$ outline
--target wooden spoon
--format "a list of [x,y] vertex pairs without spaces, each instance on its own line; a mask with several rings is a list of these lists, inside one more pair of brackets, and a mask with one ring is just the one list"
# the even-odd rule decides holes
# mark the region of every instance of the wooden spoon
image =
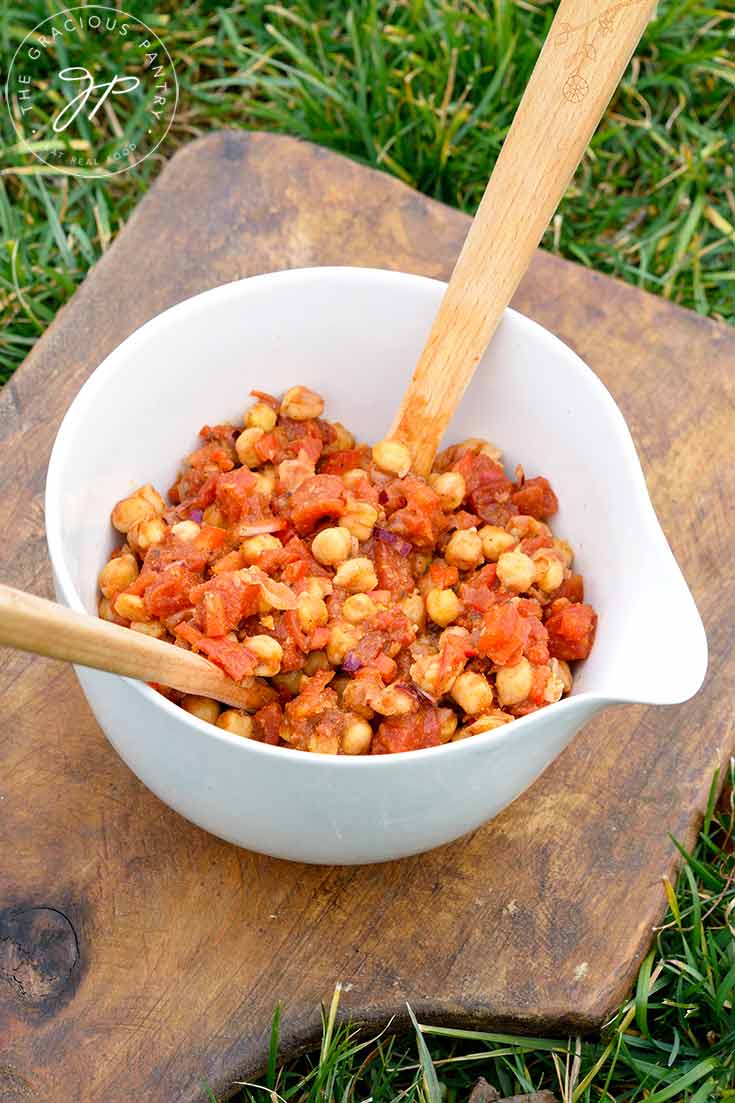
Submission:
[[[428,475],[442,436],[562,196],[651,16],[657,0],[618,0],[603,9],[604,0],[562,0],[455,267],[430,334],[389,436],[408,445],[416,472]],[[234,706],[258,708],[268,691],[252,678],[240,687],[206,659],[173,645],[0,585],[0,644],[213,698]]]
[[389,436],[403,442],[411,452],[413,470],[427,476],[441,439],[468,384],[562,196],[654,10],[657,0],[562,0],[456,264],[437,315]]
[[274,695],[268,687],[251,677],[239,685],[206,659],[187,650],[89,615],[81,614],[55,603],[0,584],[0,644],[14,648],[145,681],[154,681],[185,693],[210,697],[230,705],[252,710],[266,703]]

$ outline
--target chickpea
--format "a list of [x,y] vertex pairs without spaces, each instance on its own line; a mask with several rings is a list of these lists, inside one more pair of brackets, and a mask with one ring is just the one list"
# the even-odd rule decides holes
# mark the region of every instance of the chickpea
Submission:
[[201,531],[199,524],[192,520],[185,520],[172,525],[171,532],[174,537],[185,542],[193,542],[199,535]]
[[308,576],[304,581],[304,591],[314,597],[325,597],[330,595],[333,591],[333,585],[329,578],[318,576]]
[[235,442],[235,448],[239,459],[242,465],[251,468],[258,467],[261,461],[255,449],[255,445],[265,434],[262,428],[254,427],[244,429]]
[[484,676],[470,671],[465,671],[457,677],[450,694],[464,712],[471,715],[483,713],[492,707],[493,699],[492,687]]
[[316,627],[326,625],[329,619],[328,610],[323,598],[304,592],[297,597],[297,616],[302,630],[307,633],[311,633]]
[[123,554],[110,560],[101,571],[99,577],[99,586],[102,593],[106,598],[111,598],[129,586],[138,576],[138,564],[132,555]]
[[150,619],[145,609],[143,599],[139,596],[122,593],[116,599],[114,603],[114,610],[119,616],[132,621],[146,621]]
[[365,754],[369,751],[372,740],[373,732],[369,723],[361,717],[355,715],[346,721],[342,734],[342,750],[344,754],[353,755]]
[[564,694],[570,692],[572,687],[572,676],[569,666],[565,661],[552,658],[549,662],[550,676],[544,691],[544,697],[549,703],[553,703],[561,699]]
[[245,539],[240,546],[243,559],[246,565],[251,566],[256,564],[263,552],[276,551],[282,547],[281,540],[270,534],[260,534]]
[[553,538],[553,548],[558,554],[565,568],[569,569],[572,565],[574,557],[573,549],[567,541],[559,538]]
[[325,651],[311,651],[306,658],[303,667],[303,671],[307,676],[311,676],[319,670],[326,670],[330,669],[330,664]]
[[193,695],[185,695],[181,701],[181,706],[184,710],[202,720],[212,724],[216,723],[220,713],[220,706],[218,702],[212,699],[205,697]]
[[162,639],[166,637],[167,633],[165,628],[161,622],[156,620],[156,621],[145,622],[141,621],[137,622],[132,622],[130,627],[135,631],[157,639]]
[[350,556],[352,549],[352,534],[347,528],[340,526],[327,528],[316,534],[312,542],[311,550],[315,559],[324,565],[334,566],[343,563]]
[[527,591],[534,581],[535,575],[535,566],[533,560],[523,552],[516,551],[502,553],[497,562],[497,576],[504,587],[518,593]]
[[271,431],[275,427],[277,420],[277,412],[267,403],[258,401],[247,410],[244,421],[246,428],[257,428],[267,432]]
[[391,716],[406,715],[416,710],[417,704],[415,697],[406,689],[393,685],[389,685],[371,702],[376,712],[385,716]]
[[342,451],[351,450],[355,445],[355,437],[339,422],[332,422],[332,428],[335,432],[335,439],[329,444],[324,447],[322,455],[327,455]]
[[346,528],[360,543],[368,540],[378,519],[378,510],[368,503],[356,500],[348,504],[347,510],[340,519],[340,526]]
[[374,462],[382,471],[402,477],[408,474],[411,464],[411,455],[408,448],[402,442],[394,440],[384,440],[375,444],[372,449],[372,457]]
[[253,672],[259,676],[268,677],[277,674],[280,670],[283,654],[282,648],[278,641],[267,635],[255,635],[244,639],[244,643],[249,650],[253,652],[260,662]]
[[131,545],[138,553],[143,554],[152,546],[161,543],[166,538],[167,527],[159,516],[134,524],[128,532],[128,540]]
[[539,549],[532,556],[535,566],[535,580],[538,586],[547,593],[557,590],[564,580],[564,568],[562,562],[554,555],[549,553],[549,549]]
[[275,489],[276,480],[275,469],[271,465],[267,465],[260,471],[252,471],[256,482],[255,491],[266,498],[271,497]]
[[441,627],[445,627],[453,622],[461,612],[461,602],[452,589],[439,590],[435,589],[429,592],[426,598],[426,607],[428,614],[432,621]]
[[482,542],[483,557],[490,562],[497,562],[500,556],[515,547],[516,539],[502,528],[491,525],[487,525],[479,530],[479,536]]
[[155,507],[145,498],[137,494],[120,500],[112,510],[111,519],[113,525],[120,533],[127,533],[135,524],[156,517]]
[[458,720],[457,715],[449,708],[440,710],[440,726],[439,737],[442,745],[452,739],[457,728],[458,724]]
[[223,514],[220,509],[216,504],[212,504],[203,511],[203,521],[208,525],[221,528],[227,528],[227,522]]
[[377,611],[377,607],[368,594],[362,593],[352,595],[346,599],[342,607],[342,616],[352,624],[357,624],[375,615]]
[[426,624],[426,612],[424,600],[417,590],[413,594],[409,595],[401,601],[400,606],[401,610],[411,623],[421,629]]
[[250,716],[238,709],[226,709],[219,716],[216,721],[215,725],[231,734],[250,739],[253,738],[253,722]]
[[413,682],[424,692],[433,697],[439,696],[440,662],[439,656],[435,654],[420,656],[410,667],[410,676]]
[[458,510],[466,495],[466,482],[459,472],[449,471],[444,473],[431,475],[428,481],[439,497],[442,509],[447,512]]
[[111,601],[106,597],[103,596],[98,603],[98,614],[101,619],[114,623],[115,617]]
[[281,415],[296,421],[303,421],[320,417],[324,409],[324,400],[319,394],[303,386],[296,386],[286,391],[281,404]]
[[469,641],[470,637],[470,632],[464,627],[453,625],[445,629],[439,636],[439,646],[440,650],[446,646],[447,638],[461,638]]
[[486,455],[498,463],[502,456],[502,450],[490,442],[482,438],[469,438],[457,447],[461,448],[463,454],[470,452],[477,455]]
[[317,731],[310,735],[307,745],[307,750],[312,753],[323,754],[330,754],[335,755],[339,753],[339,736],[335,733],[325,733]]
[[378,582],[373,563],[368,557],[356,557],[347,560],[339,566],[334,578],[334,585],[353,593],[364,593],[377,588]]
[[550,530],[547,525],[538,519],[529,515],[520,514],[511,518],[507,526],[508,532],[518,540],[542,536],[550,536]]
[[327,658],[332,666],[340,666],[348,652],[356,645],[360,637],[356,629],[338,623],[331,627],[326,652]]
[[453,741],[458,741],[475,735],[494,730],[513,720],[513,717],[509,714],[496,709],[485,715],[480,716],[470,724],[462,728],[454,737]]
[[483,559],[482,541],[475,528],[455,531],[449,539],[445,552],[446,563],[463,570],[471,570],[479,566]]
[[284,673],[280,673],[272,677],[273,683],[279,691],[284,691],[292,697],[294,697],[300,692],[303,681],[303,674],[299,671]]
[[135,491],[136,495],[142,497],[151,504],[156,514],[162,515],[166,508],[166,504],[164,500],[151,484],[146,484]]
[[364,481],[366,477],[366,471],[359,467],[348,470],[341,476],[345,487],[349,492],[357,491],[360,487],[364,485]]
[[533,675],[533,670],[529,661],[524,656],[516,665],[503,667],[498,670],[496,677],[496,687],[499,703],[506,706],[518,704],[527,699],[532,687]]

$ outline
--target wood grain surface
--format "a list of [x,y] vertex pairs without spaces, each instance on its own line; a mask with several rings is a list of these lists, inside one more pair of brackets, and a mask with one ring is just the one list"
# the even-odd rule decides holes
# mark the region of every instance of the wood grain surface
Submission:
[[[705,689],[694,701],[674,709],[621,708],[588,726],[525,796],[483,830],[429,855],[365,869],[304,867],[257,856],[218,841],[184,821],[143,788],[117,757],[94,723],[70,669],[51,661],[1,650],[0,806],[0,1101],[56,1103],[186,1103],[202,1099],[204,1081],[224,1096],[231,1082],[262,1067],[274,1003],[284,1002],[284,1053],[308,1044],[319,1035],[319,1006],[339,979],[349,986],[342,1009],[367,1023],[382,1022],[411,1002],[420,1020],[549,1032],[594,1029],[626,993],[665,904],[660,878],[676,869],[669,833],[693,841],[714,768],[734,750],[731,702],[733,607],[728,529],[732,482],[734,331],[539,251],[514,303],[568,342],[606,382],[628,418],[660,517],[699,603],[709,634],[712,661]],[[0,396],[2,581],[50,597],[51,586],[43,534],[42,492],[50,446],[64,410],[86,376],[123,337],[166,306],[213,285],[261,271],[312,264],[371,264],[446,278],[459,251],[469,220],[384,176],[291,138],[223,132],[195,142],[175,156],[115,242]]]

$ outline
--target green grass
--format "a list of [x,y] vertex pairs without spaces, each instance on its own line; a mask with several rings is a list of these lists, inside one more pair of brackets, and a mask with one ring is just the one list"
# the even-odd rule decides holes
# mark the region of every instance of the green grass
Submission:
[[[166,0],[151,4],[127,0],[124,7],[145,19],[162,37],[175,60],[181,88],[180,106],[168,139],[142,166],[106,181],[87,181],[58,175],[19,149],[5,110],[0,124],[5,145],[0,162],[0,381],[7,379],[111,240],[168,157],[189,139],[218,127],[259,128],[294,134],[323,144],[394,175],[429,194],[471,213],[477,204],[553,14],[553,4],[525,0],[396,0],[392,2],[303,0],[271,5],[258,0],[222,6],[206,0],[185,5]],[[701,0],[661,0],[658,17],[650,27],[543,242],[546,247],[716,318],[735,321],[735,181],[732,162],[735,131],[735,17],[730,0],[720,6]],[[28,29],[63,5],[53,0],[7,0],[0,13],[0,39],[6,63]]]
[[683,854],[683,869],[676,888],[665,882],[670,908],[639,974],[634,993],[598,1038],[521,1038],[489,1032],[474,1032],[422,1026],[411,1036],[362,1038],[348,1025],[338,1025],[339,989],[325,1014],[321,1049],[279,1069],[276,1057],[280,1010],[275,1017],[269,1069],[257,1085],[242,1086],[235,1098],[240,1103],[399,1103],[466,1103],[473,1082],[482,1075],[505,1096],[550,1088],[563,1103],[645,1103],[735,1101],[735,856],[733,852],[735,763],[731,763],[724,797],[715,805],[716,778],[699,840],[693,854]]

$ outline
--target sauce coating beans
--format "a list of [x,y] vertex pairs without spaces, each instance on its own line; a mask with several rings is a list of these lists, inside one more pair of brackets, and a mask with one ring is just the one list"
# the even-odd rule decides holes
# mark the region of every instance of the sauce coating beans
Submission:
[[259,391],[240,425],[204,426],[198,447],[185,460],[166,502],[149,483],[114,505],[110,519],[124,541],[100,573],[100,616],[203,654],[252,693],[250,710],[226,709],[214,701],[155,687],[185,710],[235,736],[316,753],[357,755],[401,752],[473,737],[556,702],[573,687],[569,663],[587,658],[593,645],[597,618],[585,597],[569,543],[553,536],[547,522],[559,505],[545,477],[527,478],[519,466],[510,478],[495,447],[476,438],[451,447],[438,456],[428,481],[410,473],[408,449],[395,440],[360,446],[342,425],[323,420],[324,400],[305,386],[295,386],[280,401]]

